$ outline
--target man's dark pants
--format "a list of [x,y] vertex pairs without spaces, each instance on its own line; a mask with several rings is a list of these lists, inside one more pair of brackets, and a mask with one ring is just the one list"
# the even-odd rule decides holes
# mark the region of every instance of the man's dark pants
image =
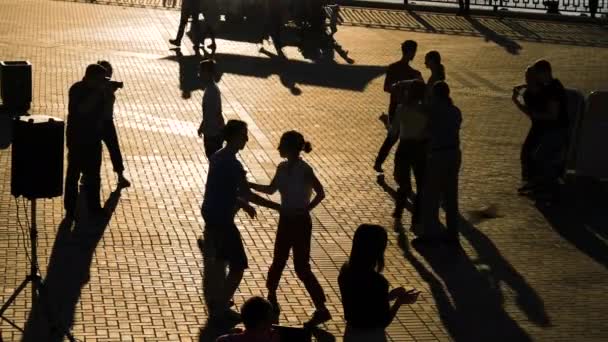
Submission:
[[177,41],[181,41],[183,37],[187,23],[189,18],[192,18],[191,28],[193,35],[193,41],[194,45],[198,45],[201,34],[200,33],[199,12],[195,11],[190,11],[182,10],[180,17],[180,21],[176,38]]
[[[375,161],[375,165],[380,166],[384,163],[390,152],[392,148],[396,143],[399,139],[398,135],[390,136],[392,135],[387,133],[387,135],[379,151]],[[395,113],[397,105],[396,101],[392,101],[389,105],[388,116],[388,123],[391,124],[393,120]]]
[[422,194],[423,226],[432,232],[436,230],[431,227],[438,224],[439,211],[440,202],[443,202],[443,206],[446,214],[446,225],[449,233],[457,235],[459,231],[458,187],[459,172],[461,165],[461,151],[457,148],[449,148],[440,150],[432,151],[428,158],[427,167],[427,172],[423,195]]
[[100,200],[100,183],[101,151],[102,153],[101,141],[95,143],[81,144],[68,147],[68,164],[65,182],[64,207],[66,211],[71,214],[75,213],[78,195],[78,185],[81,175],[85,178],[85,182],[84,186],[87,197],[87,205],[89,209],[94,211],[101,209]]
[[395,157],[395,180],[399,186],[396,202],[396,211],[400,213],[405,207],[408,195],[412,192],[410,170],[413,170],[416,184],[416,195],[414,199],[414,204],[412,212],[412,224],[415,225],[420,221],[422,197],[426,174],[427,162],[427,142],[418,140],[401,140],[398,146]]

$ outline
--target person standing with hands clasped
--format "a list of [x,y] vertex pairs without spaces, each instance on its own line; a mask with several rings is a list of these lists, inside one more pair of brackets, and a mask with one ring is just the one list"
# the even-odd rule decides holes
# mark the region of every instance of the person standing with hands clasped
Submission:
[[225,125],[224,119],[222,115],[222,108],[221,93],[219,88],[216,83],[216,73],[215,62],[209,58],[200,62],[199,74],[204,92],[202,103],[202,120],[197,132],[199,136],[204,138],[204,146],[207,160],[216,152],[222,148],[224,138],[222,135],[222,131]]
[[[277,299],[277,290],[281,275],[288,259],[290,250],[293,249],[295,271],[298,277],[304,284],[314,303],[316,310],[309,321],[304,324],[305,327],[313,327],[331,319],[331,315],[325,304],[326,300],[324,292],[310,267],[310,251],[312,224],[310,213],[325,197],[324,189],[310,165],[299,156],[302,151],[309,153],[312,149],[311,144],[305,141],[301,133],[294,131],[287,131],[281,138],[278,149],[281,157],[288,159],[279,164],[274,178],[269,185],[250,184],[251,189],[268,194],[273,194],[278,190],[281,196],[281,202],[280,215],[274,249],[274,257],[268,273],[267,286],[269,292],[268,299],[273,305],[277,316],[279,311]],[[311,202],[311,196],[314,189],[315,195]]]
[[[357,228],[354,236],[351,252],[348,260],[342,267],[339,274],[338,280],[345,317],[347,325],[344,337],[344,342],[381,342],[386,341],[385,330],[393,320],[402,305],[415,303],[420,292],[399,287],[389,291],[389,282],[381,273],[384,267],[384,255],[387,244],[387,234],[385,229],[379,225],[363,224]],[[391,306],[390,301],[395,301]]]

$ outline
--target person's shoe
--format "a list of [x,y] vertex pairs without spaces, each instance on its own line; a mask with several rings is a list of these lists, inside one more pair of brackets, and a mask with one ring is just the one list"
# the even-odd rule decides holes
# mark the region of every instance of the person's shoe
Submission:
[[178,47],[181,45],[181,41],[176,39],[170,39],[169,42],[171,44]]
[[119,176],[117,186],[119,188],[126,188],[131,186],[131,185],[130,181],[123,176],[121,176],[123,175]]
[[272,323],[274,324],[278,324],[279,322],[279,317],[281,312],[281,308],[277,301],[276,297],[271,297],[271,295],[268,299],[272,306]]
[[383,169],[381,164],[377,163],[375,163],[373,167],[374,170],[379,173],[383,173]]
[[331,320],[332,316],[327,308],[322,308],[324,309],[317,309],[313,314],[310,320],[304,323],[304,328],[311,329],[330,320]]
[[213,51],[211,52],[215,52],[217,47],[215,43],[210,43],[212,44],[207,45],[207,49],[208,48],[211,50]]

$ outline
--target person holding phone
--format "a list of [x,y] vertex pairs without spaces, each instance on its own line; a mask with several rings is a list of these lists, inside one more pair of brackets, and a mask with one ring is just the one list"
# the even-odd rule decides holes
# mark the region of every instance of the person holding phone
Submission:
[[381,273],[384,266],[384,255],[387,244],[387,234],[385,229],[379,225],[363,224],[356,229],[349,259],[341,268],[338,280],[347,327],[344,337],[344,342],[375,342],[386,341],[385,330],[393,320],[402,305],[415,303],[420,293],[413,289],[408,291],[402,286],[389,291],[389,284],[387,280]]

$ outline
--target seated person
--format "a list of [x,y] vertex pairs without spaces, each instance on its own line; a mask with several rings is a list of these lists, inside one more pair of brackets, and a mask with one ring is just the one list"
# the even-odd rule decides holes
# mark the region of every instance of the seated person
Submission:
[[273,312],[273,308],[270,302],[258,295],[247,300],[241,307],[241,317],[246,329],[242,332],[225,335],[218,338],[216,342],[279,342],[280,338],[278,333],[272,328]]

